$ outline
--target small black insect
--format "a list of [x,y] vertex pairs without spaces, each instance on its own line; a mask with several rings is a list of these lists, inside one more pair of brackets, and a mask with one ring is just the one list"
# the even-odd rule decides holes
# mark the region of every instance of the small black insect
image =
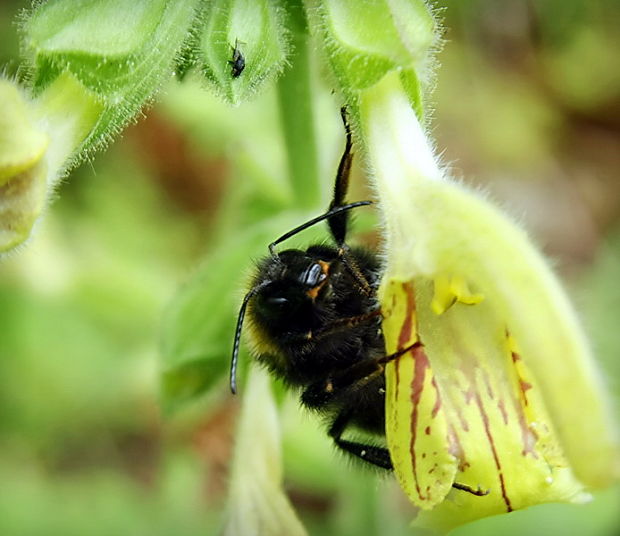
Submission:
[[239,42],[236,38],[234,47],[231,44],[232,52],[232,59],[227,61],[231,68],[231,75],[233,78],[237,78],[241,75],[245,68],[246,63],[245,58],[239,48]]
[[[301,404],[324,415],[329,425],[328,433],[338,448],[373,465],[389,470],[394,468],[387,448],[342,438],[351,427],[385,438],[385,364],[412,349],[406,348],[393,355],[386,355],[381,325],[381,311],[376,295],[382,272],[381,263],[376,253],[362,248],[350,247],[346,244],[349,210],[371,204],[371,200],[345,204],[353,153],[350,129],[344,107],[341,112],[346,132],[346,147],[338,168],[332,200],[327,212],[287,232],[269,245],[270,255],[258,263],[251,288],[242,302],[236,328],[230,372],[231,392],[236,393],[236,369],[243,321],[247,310],[257,360],[292,388],[301,389]],[[305,250],[289,249],[278,253],[275,248],[279,243],[323,220],[327,221],[335,246],[313,244]],[[457,483],[453,487],[478,495],[485,493]]]

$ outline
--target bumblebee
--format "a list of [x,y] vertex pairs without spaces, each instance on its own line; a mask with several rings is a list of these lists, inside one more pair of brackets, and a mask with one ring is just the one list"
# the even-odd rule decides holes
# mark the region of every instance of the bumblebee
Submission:
[[[257,348],[257,360],[292,388],[301,390],[300,404],[323,415],[328,423],[328,433],[339,449],[370,464],[388,470],[393,470],[389,450],[385,447],[344,438],[351,428],[385,438],[385,364],[411,350],[411,345],[387,356],[381,328],[381,310],[376,296],[382,273],[381,261],[376,253],[366,249],[347,246],[346,241],[350,210],[372,204],[370,200],[345,204],[353,155],[351,133],[344,107],[341,111],[346,133],[346,146],[338,168],[332,199],[328,211],[286,233],[269,245],[270,254],[259,262],[249,291],[243,300],[239,313],[234,341],[230,373],[231,392],[236,393],[236,372],[240,340],[246,310],[253,330]],[[275,251],[278,244],[315,224],[326,220],[335,246],[312,245],[305,250],[297,249]],[[453,487],[478,495],[486,493],[454,482]]]

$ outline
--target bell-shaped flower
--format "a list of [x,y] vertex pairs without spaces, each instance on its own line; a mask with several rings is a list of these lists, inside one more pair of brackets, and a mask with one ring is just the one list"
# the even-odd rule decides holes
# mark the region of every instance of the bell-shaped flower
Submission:
[[43,158],[49,143],[48,137],[37,125],[28,106],[29,103],[17,85],[8,80],[0,78],[0,252],[8,250],[22,242],[28,235],[33,224],[43,207],[46,193],[45,182],[46,168]]
[[71,157],[97,122],[102,106],[100,100],[69,73],[65,72],[59,76],[46,90],[36,97],[13,81],[0,78],[0,253],[18,246],[29,238],[55,186],[71,164]]
[[563,288],[524,232],[479,194],[447,178],[436,159],[396,71],[359,95],[358,117],[384,220],[386,269],[380,292],[387,355],[407,350],[386,366],[386,434],[396,476],[408,497],[418,509],[417,525],[446,530],[473,519],[508,512],[544,502],[582,502],[589,498],[588,491],[609,485],[618,474],[618,438],[605,388],[576,315]]
[[303,526],[297,517],[282,487],[282,467],[280,433],[276,406],[272,396],[269,378],[266,371],[254,367],[251,371],[245,392],[236,439],[229,492],[229,499],[225,526],[223,532],[224,536],[246,535],[251,536],[269,535],[276,536],[303,536],[307,534]]

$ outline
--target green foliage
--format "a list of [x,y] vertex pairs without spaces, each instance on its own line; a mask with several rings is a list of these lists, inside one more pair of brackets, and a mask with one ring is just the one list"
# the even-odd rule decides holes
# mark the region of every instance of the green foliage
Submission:
[[[306,213],[290,211],[251,226],[244,230],[238,229],[234,236],[229,236],[207,255],[196,272],[177,295],[169,307],[163,324],[162,339],[163,382],[162,387],[163,404],[166,410],[175,410],[199,396],[214,390],[228,390],[228,376],[231,352],[233,321],[236,317],[238,305],[247,286],[248,259],[259,259],[267,253],[267,245],[285,230],[293,227],[309,217]],[[303,233],[302,243],[325,238],[325,229],[319,228]],[[245,364],[250,358],[244,350],[241,355],[241,368],[239,376],[244,377]]]
[[237,301],[228,297],[238,297],[245,284],[242,276],[247,267],[248,260],[265,254],[267,246],[281,231],[294,225],[295,218],[290,215],[283,218],[274,218],[231,236],[205,258],[197,272],[177,296],[169,309],[163,328],[162,355],[165,368],[163,378],[163,398],[165,405],[173,407],[209,390],[229,372],[229,350],[220,342],[231,339],[231,319],[235,318]]

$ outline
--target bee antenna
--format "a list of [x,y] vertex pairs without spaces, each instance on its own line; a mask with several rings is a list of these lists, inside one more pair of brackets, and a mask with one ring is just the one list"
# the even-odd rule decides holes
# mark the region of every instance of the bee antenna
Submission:
[[287,239],[312,226],[319,222],[330,218],[337,214],[339,214],[361,206],[365,206],[373,204],[373,201],[368,200],[366,201],[360,201],[330,208],[327,212],[312,219],[286,233],[273,242],[269,244],[269,252],[277,261],[279,258],[275,248],[275,246]]
[[230,370],[230,388],[232,393],[236,394],[237,390],[236,375],[241,336],[243,323],[247,306],[250,300],[258,291],[266,286],[270,281],[266,280],[252,288],[245,296],[239,311],[236,327]]

